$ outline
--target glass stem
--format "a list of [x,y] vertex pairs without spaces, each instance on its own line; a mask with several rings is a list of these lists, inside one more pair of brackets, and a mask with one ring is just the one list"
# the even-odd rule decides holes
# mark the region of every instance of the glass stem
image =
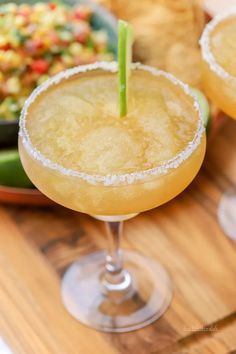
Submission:
[[102,283],[105,293],[111,292],[116,293],[125,293],[130,290],[131,286],[131,277],[127,270],[123,269],[123,256],[122,251],[120,247],[121,238],[123,233],[123,221],[115,221],[113,222],[105,222],[108,241],[108,246],[106,258],[105,271],[102,276]]

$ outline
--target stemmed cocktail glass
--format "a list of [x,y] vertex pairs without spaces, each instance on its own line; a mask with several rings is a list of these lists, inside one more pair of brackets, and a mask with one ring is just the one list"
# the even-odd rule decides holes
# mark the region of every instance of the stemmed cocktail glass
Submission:
[[74,68],[59,74],[36,89],[25,104],[20,120],[19,150],[24,168],[35,185],[46,195],[60,204],[77,211],[86,213],[106,222],[108,247],[106,252],[100,251],[83,257],[70,266],[62,279],[62,296],[64,304],[70,313],[81,322],[99,330],[111,332],[125,332],[143,327],[160,317],[169,306],[172,296],[172,287],[170,279],[166,271],[157,261],[149,259],[135,252],[122,252],[120,246],[123,221],[128,219],[141,212],[158,206],[177,196],[193,179],[199,170],[205,154],[205,134],[198,103],[188,87],[167,73],[139,64],[132,64],[130,81],[129,112],[126,117],[119,117],[117,106],[118,97],[117,78],[117,63],[102,62]]
[[[236,51],[236,9],[231,9],[231,10],[223,14],[216,16],[206,27],[204,31],[200,42],[202,51],[202,70],[204,87],[207,95],[217,106],[231,118],[236,119],[236,61],[235,57]],[[221,225],[226,234],[233,239],[236,240],[236,190],[230,190],[224,194],[220,202],[218,210],[218,218]]]

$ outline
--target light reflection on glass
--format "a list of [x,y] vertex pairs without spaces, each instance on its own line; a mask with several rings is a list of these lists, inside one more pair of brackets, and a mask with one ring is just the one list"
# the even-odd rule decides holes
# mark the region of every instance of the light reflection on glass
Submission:
[[10,349],[8,345],[6,343],[2,337],[0,337],[0,353],[3,354],[14,354]]

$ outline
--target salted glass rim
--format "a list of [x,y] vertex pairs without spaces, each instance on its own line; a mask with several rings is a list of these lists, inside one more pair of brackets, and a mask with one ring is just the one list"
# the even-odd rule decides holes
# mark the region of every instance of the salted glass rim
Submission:
[[199,42],[202,50],[202,55],[203,59],[207,62],[211,70],[216,74],[223,79],[225,79],[236,82],[236,77],[232,75],[223,68],[217,61],[214,55],[211,50],[210,37],[212,32],[217,26],[218,25],[225,20],[231,17],[236,16],[236,5],[228,10],[222,13],[215,16],[205,27]]
[[133,63],[131,66],[132,70],[143,70],[149,72],[155,76],[162,76],[168,79],[175,85],[181,87],[184,92],[193,99],[193,108],[198,112],[198,122],[195,134],[192,140],[187,144],[186,148],[174,157],[155,167],[150,169],[134,172],[122,174],[111,174],[103,175],[89,174],[84,172],[66,168],[59,164],[52,161],[42,154],[32,143],[26,127],[26,122],[29,108],[40,94],[44,92],[52,86],[58,84],[63,80],[65,80],[77,74],[95,70],[102,70],[116,73],[118,70],[117,62],[97,62],[92,64],[78,66],[59,73],[45,82],[35,89],[26,101],[20,116],[20,126],[19,135],[24,147],[31,158],[32,158],[40,163],[45,167],[58,172],[61,174],[66,176],[79,178],[91,184],[102,184],[108,186],[113,186],[121,184],[130,184],[144,180],[149,177],[164,175],[170,171],[170,170],[178,168],[197,148],[200,144],[203,133],[205,130],[203,123],[202,115],[197,98],[191,90],[189,86],[183,83],[170,74],[152,67],[138,63]]

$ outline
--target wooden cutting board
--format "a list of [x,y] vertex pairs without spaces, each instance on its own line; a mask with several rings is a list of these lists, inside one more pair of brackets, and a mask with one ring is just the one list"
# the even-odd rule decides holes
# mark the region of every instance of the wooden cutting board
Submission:
[[232,354],[236,352],[236,287],[235,283],[236,265],[236,245],[224,235],[217,222],[217,208],[220,198],[225,190],[236,185],[236,123],[229,120],[224,127],[213,137],[209,143],[207,156],[200,174],[186,191],[164,206],[142,214],[131,220],[126,222],[123,244],[125,248],[131,248],[162,262],[173,278],[175,295],[171,306],[160,320],[141,330],[124,334],[104,334],[85,327],[69,316],[62,305],[60,297],[60,279],[66,267],[77,258],[94,250],[105,247],[104,229],[102,223],[82,214],[72,212],[61,207],[45,208],[34,208],[6,206],[0,206],[0,354],[170,354]]
[[60,297],[60,278],[66,267],[83,254],[105,247],[104,229],[102,223],[87,216],[58,207],[49,208],[0,207],[0,331],[4,345],[8,345],[14,354],[127,354],[132,353],[143,354],[160,353],[193,354],[221,354],[232,353],[236,348],[236,287],[235,283],[236,265],[236,245],[225,236],[217,223],[217,206],[222,193],[236,183],[236,122],[228,121],[221,131],[212,140],[209,147],[207,157],[200,174],[186,191],[166,205],[140,215],[126,223],[123,244],[125,248],[134,249],[163,263],[172,276],[174,285],[174,299],[169,309],[161,319],[148,327],[131,333],[119,334],[105,334],[86,328],[69,316],[63,307]]

